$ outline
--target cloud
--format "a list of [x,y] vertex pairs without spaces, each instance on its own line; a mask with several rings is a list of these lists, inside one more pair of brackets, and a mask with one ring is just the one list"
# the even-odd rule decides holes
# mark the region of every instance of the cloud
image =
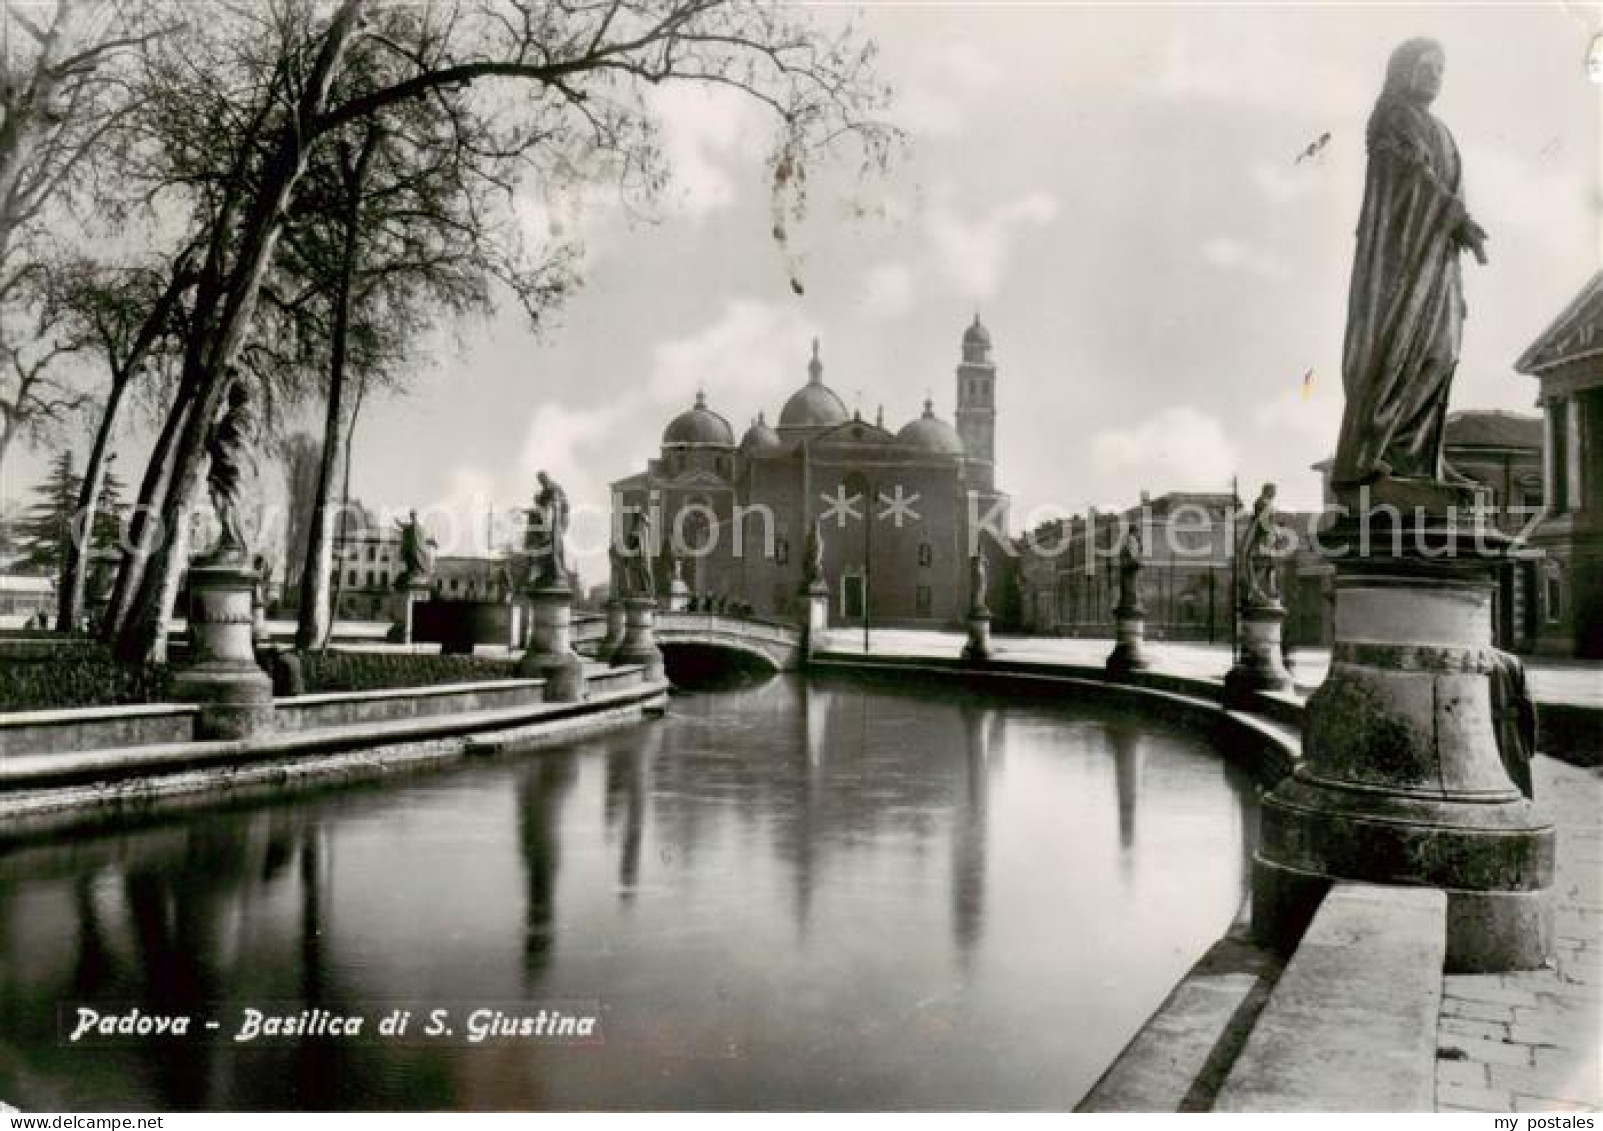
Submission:
[[896,121],[917,136],[951,136],[960,133],[978,97],[996,88],[1004,76],[1002,68],[966,39],[947,42],[918,56],[920,67],[897,98]]
[[729,300],[716,320],[687,335],[657,344],[652,351],[652,364],[645,386],[653,408],[690,407],[697,390],[705,391],[713,408],[736,422],[748,406],[771,400],[773,395],[797,386],[805,376],[805,364],[816,329],[790,307],[747,299]]
[[995,293],[1015,241],[1023,229],[1047,226],[1057,217],[1057,200],[1047,192],[1037,191],[1000,205],[976,218],[964,216],[947,200],[931,205],[927,218],[927,229],[937,266],[949,280],[972,298],[989,298]]
[[1205,262],[1218,269],[1229,272],[1240,272],[1271,279],[1282,279],[1289,276],[1289,268],[1280,258],[1236,239],[1224,236],[1214,236],[1201,244],[1200,253]]
[[742,177],[750,172],[751,138],[763,135],[764,126],[752,101],[738,92],[704,85],[670,84],[652,91],[651,101],[661,126],[661,145],[672,171],[672,180],[664,194],[664,203],[696,221],[735,204],[740,192],[732,165],[742,168]]
[[1173,406],[1130,428],[1103,430],[1093,438],[1091,448],[1093,464],[1099,476],[1159,491],[1217,489],[1228,482],[1238,466],[1236,452],[1219,420],[1189,406]]
[[1368,80],[1330,61],[1288,49],[1288,37],[1281,29],[1264,24],[1255,12],[1232,21],[1214,20],[1206,37],[1171,31],[1152,69],[1137,84],[1138,88],[1164,99],[1193,105],[1202,102],[1281,106],[1294,99],[1301,109],[1318,113],[1345,113],[1372,100],[1379,87],[1368,88]]
[[1271,204],[1282,205],[1306,198],[1318,187],[1327,157],[1322,156],[1298,162],[1289,154],[1284,165],[1266,160],[1254,161],[1249,170],[1249,178],[1261,196]]
[[893,262],[880,264],[872,269],[863,280],[862,311],[872,318],[889,319],[907,315],[913,308],[916,299],[913,273],[907,265]]

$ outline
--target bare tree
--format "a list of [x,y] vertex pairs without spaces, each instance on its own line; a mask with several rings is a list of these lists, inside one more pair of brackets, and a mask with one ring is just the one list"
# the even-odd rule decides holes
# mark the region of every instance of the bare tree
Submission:
[[181,337],[183,325],[183,295],[195,280],[189,256],[183,255],[167,269],[152,266],[125,268],[103,267],[84,261],[51,269],[44,304],[51,317],[69,330],[80,349],[98,355],[109,372],[110,381],[99,414],[80,490],[76,520],[78,531],[67,552],[56,631],[70,634],[82,620],[89,568],[86,532],[97,528],[96,514],[111,454],[111,442],[120,421],[125,399],[143,371],[170,363],[170,344]]
[[[248,334],[311,155],[361,121],[385,122],[400,106],[471,88],[471,107],[497,145],[510,185],[521,172],[557,183],[615,175],[648,194],[661,186],[663,172],[645,92],[656,83],[683,81],[736,88],[773,110],[778,134],[770,163],[782,185],[796,185],[804,162],[848,137],[863,143],[870,158],[882,159],[891,133],[868,117],[885,94],[873,81],[872,52],[850,32],[828,37],[785,4],[729,0],[606,0],[577,4],[560,0],[489,0],[439,8],[371,5],[364,0],[341,0],[326,19],[308,3],[281,0],[248,45],[217,43],[234,57],[214,85],[234,81],[251,99],[224,98],[218,110],[236,140],[226,175],[209,186],[210,245],[200,277],[178,402],[153,458],[162,528],[176,530],[200,470],[206,434]],[[150,656],[165,618],[162,577],[176,567],[169,540],[127,560],[125,607],[115,611],[117,653],[126,657]],[[351,61],[370,49],[386,53],[399,68],[395,79],[347,97],[334,94]],[[185,57],[185,70],[203,63],[204,51]],[[540,295],[520,295],[527,305],[539,305]]]
[[0,419],[0,467],[17,438],[35,438],[88,401],[56,371],[58,361],[74,350],[59,340],[53,320],[37,311],[47,285],[52,253],[45,235],[52,217],[71,210],[81,194],[120,153],[131,108],[130,66],[135,53],[161,30],[149,0],[113,4],[89,0],[59,0],[25,6],[12,1],[0,14]]

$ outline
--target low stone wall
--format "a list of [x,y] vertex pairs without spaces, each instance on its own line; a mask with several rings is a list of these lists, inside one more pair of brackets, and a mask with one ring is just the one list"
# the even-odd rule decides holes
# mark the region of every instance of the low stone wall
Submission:
[[192,738],[199,707],[185,704],[153,704],[0,714],[0,759],[24,755],[76,752],[187,741]]
[[542,680],[500,680],[496,681],[355,692],[318,693],[275,700],[275,727],[282,732],[296,732],[325,727],[382,722],[536,705],[543,702]]
[[1436,1033],[1446,949],[1447,897],[1442,890],[1419,887],[1381,886],[1340,882],[1327,895],[1276,985],[1219,1092],[1213,1110],[1241,1112],[1415,1112],[1435,1109]]
[[666,705],[666,683],[646,681],[639,667],[617,670],[605,691],[595,691],[585,702],[550,704],[276,734],[245,740],[223,740],[0,762],[0,845],[52,838],[67,832],[116,827],[189,809],[255,802],[302,789],[320,788],[443,765],[473,757],[528,750],[594,730],[624,725],[661,711]]
[[1167,716],[1181,718],[1209,734],[1217,747],[1251,772],[1260,783],[1270,787],[1294,769],[1300,756],[1300,704],[1267,702],[1281,697],[1255,695],[1247,705],[1251,710],[1228,709],[1222,705],[1222,685],[1216,681],[1143,670],[1115,680],[1098,667],[1025,661],[992,661],[978,667],[954,658],[881,657],[825,652],[809,661],[809,670],[896,679],[910,675],[955,681],[971,687],[989,687],[1015,694],[1080,694],[1104,702],[1115,701],[1139,708],[1160,700]]

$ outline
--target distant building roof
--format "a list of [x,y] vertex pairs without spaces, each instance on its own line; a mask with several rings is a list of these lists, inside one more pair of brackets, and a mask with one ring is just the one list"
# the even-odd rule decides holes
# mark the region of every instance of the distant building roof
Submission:
[[1446,423],[1445,445],[1449,447],[1474,447],[1541,450],[1543,442],[1543,422],[1540,416],[1497,410],[1466,410],[1449,414]]

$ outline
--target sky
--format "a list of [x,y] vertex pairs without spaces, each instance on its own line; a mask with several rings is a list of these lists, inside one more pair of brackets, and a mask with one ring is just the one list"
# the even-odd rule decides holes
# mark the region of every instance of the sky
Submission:
[[[1141,491],[1226,490],[1238,475],[1244,496],[1275,480],[1285,509],[1318,505],[1319,479],[1308,466],[1331,453],[1341,412],[1340,358],[1353,239],[1364,174],[1363,130],[1393,46],[1417,34],[1442,42],[1448,67],[1436,110],[1461,149],[1470,210],[1490,234],[1488,267],[1465,263],[1467,320],[1453,407],[1534,411],[1535,380],[1513,373],[1513,363],[1601,263],[1600,86],[1589,81],[1584,61],[1603,14],[1597,5],[889,4],[815,7],[809,15],[825,25],[850,17],[879,44],[881,73],[898,94],[888,117],[907,130],[911,144],[888,175],[864,177],[853,160],[809,172],[809,210],[783,250],[774,243],[761,111],[732,94],[668,87],[656,99],[676,180],[645,216],[602,187],[558,197],[529,184],[519,205],[532,236],[552,225],[583,240],[585,282],[553,325],[536,336],[516,310],[441,330],[423,351],[409,391],[365,409],[352,464],[353,493],[373,507],[423,511],[447,553],[483,550],[485,513],[529,504],[543,467],[574,500],[581,569],[599,577],[607,486],[657,455],[662,427],[701,390],[739,435],[761,409],[772,423],[788,394],[805,381],[810,339],[821,339],[825,381],[869,419],[881,408],[892,429],[920,414],[925,396],[950,421],[961,332],[977,312],[991,330],[998,369],[997,485],[1013,494],[1014,526],[1083,508],[1132,506]],[[43,458],[7,471],[6,494],[21,494]]]

